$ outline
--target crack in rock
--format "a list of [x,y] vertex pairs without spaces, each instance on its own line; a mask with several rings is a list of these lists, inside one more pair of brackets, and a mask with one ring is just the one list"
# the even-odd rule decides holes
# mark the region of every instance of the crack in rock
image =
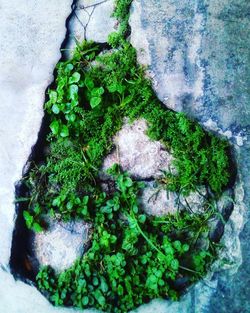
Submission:
[[[87,28],[89,24],[91,18],[95,10],[96,6],[91,6],[87,7],[82,7],[82,8],[86,13],[88,16],[87,22],[84,24],[81,20],[75,10],[74,14],[76,18],[79,22],[83,28],[84,30],[84,40],[88,39],[87,38]],[[92,7],[92,9],[90,13],[89,12],[87,9]]]
[[75,47],[77,42],[80,42],[84,40],[91,40],[95,42],[102,43],[107,43],[108,35],[116,30],[117,20],[111,16],[114,9],[114,0],[92,1],[81,0],[78,1],[72,18],[69,23],[69,29],[70,37],[66,49],[66,57],[70,59],[71,53]]
[[84,9],[85,9],[93,7],[95,7],[104,3],[110,0],[102,0],[104,1],[100,1],[96,3],[88,5],[83,5],[85,4],[79,5],[78,9],[81,9],[79,10]]

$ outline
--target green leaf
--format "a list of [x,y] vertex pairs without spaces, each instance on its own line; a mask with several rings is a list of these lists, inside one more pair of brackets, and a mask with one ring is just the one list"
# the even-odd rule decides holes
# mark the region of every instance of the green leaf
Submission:
[[138,219],[140,223],[145,223],[146,219],[146,215],[144,214],[140,214],[142,215],[139,215]]
[[134,204],[133,207],[133,211],[136,215],[137,214],[139,210],[137,204]]
[[112,93],[113,93],[117,91],[117,86],[115,82],[113,83],[107,87],[109,92]]
[[100,88],[95,88],[91,90],[91,97],[100,97],[104,92],[104,88],[102,87],[98,87]]
[[127,187],[131,187],[133,184],[133,182],[131,178],[127,177],[124,181],[124,185]]
[[61,203],[60,198],[61,197],[55,197],[57,198],[53,199],[52,204],[54,206],[58,206],[59,207]]
[[76,115],[73,113],[69,115],[68,120],[73,123],[76,119]]
[[89,201],[89,196],[84,196],[82,202],[85,206]]
[[107,293],[109,289],[105,279],[103,276],[100,277],[101,283],[100,287],[103,293]]
[[71,200],[67,202],[66,206],[67,210],[72,210],[73,206],[73,202]]
[[86,86],[89,91],[93,89],[94,88],[94,84],[93,80],[89,77],[86,77],[84,81],[84,82]]
[[85,216],[88,214],[88,211],[86,206],[84,206],[81,210],[82,215]]
[[171,262],[171,268],[174,270],[178,270],[179,267],[179,263],[177,259],[173,259]]
[[60,112],[60,110],[57,104],[55,104],[52,106],[52,110],[54,114],[59,114]]
[[70,63],[68,64],[67,64],[65,68],[65,72],[68,73],[72,70],[73,70],[74,66]]
[[44,231],[43,230],[43,229],[39,224],[35,222],[32,227],[33,230],[37,233]]
[[101,102],[101,97],[93,97],[92,99],[91,97],[90,104],[93,109],[94,108],[98,106]]
[[96,289],[93,294],[94,294],[95,299],[96,299],[100,306],[104,306],[106,302],[105,298],[103,297],[102,292],[98,289]]
[[30,229],[32,226],[34,219],[33,217],[28,211],[24,210],[23,212],[23,216],[26,222],[27,227]]
[[69,136],[69,131],[67,126],[65,125],[64,124],[61,128],[60,132],[60,136],[64,138]]
[[56,135],[58,134],[59,130],[59,122],[56,120],[55,120],[50,124],[50,128],[53,134]]
[[53,90],[49,90],[49,96],[51,103],[56,103],[57,101],[57,92]]
[[93,284],[94,286],[98,286],[99,285],[99,281],[97,277],[94,277],[93,280]]
[[76,72],[72,73],[74,74],[69,78],[69,84],[71,84],[79,82],[79,81],[81,77],[80,73]]
[[184,244],[182,248],[184,252],[187,252],[189,249],[189,245],[188,244]]
[[182,247],[181,242],[179,240],[175,240],[177,241],[174,241],[173,245],[175,249],[179,252],[181,251]]
[[82,299],[82,302],[83,306],[87,306],[89,302],[89,300],[88,296],[84,296]]
[[34,209],[33,210],[36,215],[40,214],[41,212],[41,208],[39,204],[37,203],[34,207]]
[[78,89],[79,89],[77,85],[73,84],[69,86],[69,98],[73,100],[74,98],[78,96]]
[[119,285],[117,289],[117,292],[119,296],[122,296],[124,292],[124,290],[122,286],[123,285]]

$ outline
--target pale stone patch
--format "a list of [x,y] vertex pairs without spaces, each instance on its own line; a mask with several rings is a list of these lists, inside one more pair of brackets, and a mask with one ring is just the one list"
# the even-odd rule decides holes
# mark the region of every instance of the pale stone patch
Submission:
[[86,248],[89,239],[90,233],[90,225],[84,222],[64,222],[52,221],[48,230],[40,233],[36,233],[34,239],[34,252],[39,263],[39,264],[43,266],[48,265],[58,272],[62,271],[70,267],[74,262],[78,258],[82,256]]
[[186,196],[180,195],[179,200],[181,207],[182,207],[190,211],[190,213],[200,213],[204,212],[204,205],[206,204],[207,200],[207,191],[205,187],[203,186],[199,186],[196,191],[190,192],[190,194]]
[[144,210],[148,215],[161,216],[168,214],[172,214],[178,211],[178,196],[176,193],[167,191],[163,186],[155,186],[155,182],[148,182],[150,183],[146,183],[146,186],[144,190],[143,188],[142,194],[140,198],[140,202]]
[[204,212],[204,207],[206,203],[206,199],[207,193],[205,187],[198,187],[197,191],[191,192],[188,196],[184,196],[175,192],[170,191],[165,188],[167,187],[156,182],[146,182],[146,188],[142,192],[140,198],[140,202],[143,208],[147,214],[157,216],[162,216],[168,214],[173,214],[181,210],[186,210],[190,212],[190,214],[196,213],[200,213]]
[[115,136],[113,140],[115,148],[111,154],[110,154],[104,159],[102,171],[105,171],[116,163],[120,164],[123,171],[127,171],[133,178],[139,179],[158,178],[163,175],[163,171],[167,171],[171,170],[174,171],[174,168],[172,164],[173,160],[173,156],[167,152],[162,143],[158,141],[152,141],[146,134],[148,127],[146,122],[144,119],[140,119],[130,124],[126,118],[123,127]]

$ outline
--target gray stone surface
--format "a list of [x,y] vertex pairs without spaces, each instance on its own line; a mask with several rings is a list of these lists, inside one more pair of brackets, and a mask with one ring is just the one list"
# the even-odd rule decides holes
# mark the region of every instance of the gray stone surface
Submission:
[[64,270],[70,267],[74,262],[78,258],[82,256],[87,247],[89,241],[90,235],[90,225],[81,221],[77,222],[72,221],[67,223],[65,222],[59,222],[55,220],[50,222],[49,229],[40,233],[35,234],[33,246],[35,255],[40,265],[43,266],[50,265],[55,271],[59,272]]
[[[249,69],[250,57],[249,53],[250,35],[250,4],[249,0],[182,1],[134,0],[130,22],[132,27],[131,42],[137,49],[139,61],[148,66],[148,72],[152,79],[154,88],[159,98],[169,107],[177,111],[186,112],[190,117],[195,119],[208,129],[230,140],[238,170],[235,192],[235,205],[234,210],[226,226],[222,242],[226,245],[221,257],[228,261],[223,267],[217,263],[217,272],[210,278],[211,288],[200,284],[198,289],[194,286],[195,291],[189,299],[176,304],[166,304],[164,312],[197,312],[201,313],[214,312],[250,312],[250,264],[249,260],[250,256],[249,248],[250,228],[249,214],[247,210],[250,206],[250,181],[249,177],[250,165],[250,117]],[[201,306],[201,297],[204,302]]]
[[111,32],[115,31],[116,21],[111,15],[114,9],[114,0],[99,0],[94,1],[80,0],[77,3],[76,8],[72,17],[69,23],[70,37],[66,47],[69,50],[67,54],[69,56],[75,48],[76,44],[76,40],[81,43],[84,39],[91,40],[101,43],[107,42],[108,36]]

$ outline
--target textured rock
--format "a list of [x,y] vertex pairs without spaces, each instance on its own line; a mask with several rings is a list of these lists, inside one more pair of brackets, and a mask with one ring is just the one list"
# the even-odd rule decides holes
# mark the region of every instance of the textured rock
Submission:
[[[67,44],[66,49],[69,49],[69,52],[72,52],[76,45],[76,40],[81,43],[84,39],[91,40],[101,43],[107,42],[108,36],[111,32],[115,31],[116,21],[111,15],[114,9],[114,0],[103,0],[91,1],[81,0],[77,2],[77,5],[73,15],[69,23],[70,39]],[[67,54],[70,55],[70,53]]]
[[115,147],[113,152],[105,158],[103,165],[103,172],[116,163],[120,164],[123,170],[129,172],[134,178],[141,179],[156,178],[162,176],[162,171],[171,169],[173,172],[175,168],[171,164],[173,157],[166,151],[161,143],[157,141],[153,141],[146,135],[147,127],[146,120],[140,119],[131,124],[126,119],[123,127],[116,135],[113,140]]
[[60,222],[55,221],[50,223],[50,227],[47,231],[35,234],[34,243],[34,252],[39,263],[41,266],[49,265],[58,272],[62,271],[66,269],[72,265],[77,258],[81,257],[86,249],[89,240],[90,230],[90,225],[83,222],[70,222],[66,223]]
[[157,185],[153,182],[148,182],[150,183],[146,183],[145,189],[143,189],[140,199],[141,204],[147,214],[157,216],[161,216],[170,213],[175,213],[179,209],[178,200],[178,196],[176,193],[165,191],[167,190]]
[[[204,212],[204,205],[206,201],[206,196],[207,194],[205,188],[201,187],[196,191],[191,193],[186,197],[185,197],[174,192],[167,191],[164,187],[152,181],[153,182],[146,182],[146,186],[141,195],[140,201],[144,209],[147,214],[159,216],[164,215],[170,213],[174,213],[178,211],[183,209],[187,210],[191,213],[193,212],[197,213],[200,212],[200,213]],[[217,229],[218,225],[216,224],[213,228]]]
[[200,187],[196,189],[198,190],[192,192],[187,196],[180,195],[179,201],[180,203],[180,207],[186,208],[191,211],[195,213],[202,213],[204,210],[204,205],[207,199],[207,192],[205,187]]
[[250,5],[249,0],[181,1],[133,0],[130,23],[132,28],[131,41],[137,50],[139,62],[148,65],[148,72],[153,80],[153,86],[159,98],[169,107],[177,111],[185,112],[191,117],[199,121],[204,127],[230,140],[238,170],[237,181],[234,194],[235,200],[234,209],[225,227],[222,242],[225,246],[225,251],[221,255],[221,259],[228,260],[226,265],[224,261],[224,271],[220,271],[221,265],[217,264],[217,272],[209,280],[208,285],[212,284],[211,288],[199,283],[200,289],[194,288],[192,293],[178,304],[166,304],[165,308],[170,312],[218,312],[218,302],[220,306],[220,312],[250,312],[249,288],[250,284],[250,251],[249,247],[250,229],[249,215],[246,210],[250,205],[250,182],[249,178],[250,164],[250,118],[249,67],[250,21],[249,17]]
[[248,106],[249,100],[248,88],[249,80],[249,71],[248,67],[249,57],[248,53],[250,20],[247,14],[249,10],[249,2],[245,0],[230,1],[232,0],[198,2],[194,1],[180,1],[134,0],[132,8],[130,22],[132,28],[131,41],[138,51],[138,60],[142,63],[149,66],[149,73],[154,82],[154,88],[159,98],[168,106],[177,111],[183,111],[196,118],[210,129],[218,131],[231,137],[231,141],[237,144],[237,140],[241,144],[246,138],[250,115]]

